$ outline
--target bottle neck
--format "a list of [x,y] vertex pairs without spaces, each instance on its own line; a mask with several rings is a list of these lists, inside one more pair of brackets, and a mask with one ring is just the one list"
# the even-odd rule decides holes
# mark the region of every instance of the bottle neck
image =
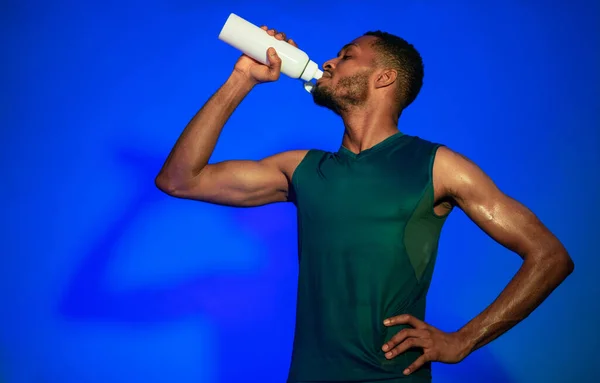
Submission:
[[314,79],[317,79],[321,77],[323,73],[320,69],[319,71],[318,65],[314,62],[315,61],[309,60],[306,65],[304,69],[300,78],[305,81],[310,81]]

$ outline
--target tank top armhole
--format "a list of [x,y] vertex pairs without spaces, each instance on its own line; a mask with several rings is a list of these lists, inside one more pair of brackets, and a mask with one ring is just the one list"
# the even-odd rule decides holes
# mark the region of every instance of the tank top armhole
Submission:
[[300,171],[302,167],[306,166],[305,164],[308,160],[309,156],[311,156],[315,152],[314,148],[307,151],[307,152],[296,168],[292,174],[289,193],[288,198],[289,202],[291,202],[297,205],[298,193],[300,185],[300,180],[299,182],[300,175]]
[[435,207],[435,196],[434,179],[433,172],[434,164],[439,147],[443,147],[446,145],[440,144],[434,144],[431,153],[430,158],[430,162],[428,166],[429,180],[427,187],[427,191],[430,202],[431,200],[431,205],[429,211],[432,217],[437,219],[444,220],[450,215],[452,209],[446,213],[442,215],[437,214],[434,209]]

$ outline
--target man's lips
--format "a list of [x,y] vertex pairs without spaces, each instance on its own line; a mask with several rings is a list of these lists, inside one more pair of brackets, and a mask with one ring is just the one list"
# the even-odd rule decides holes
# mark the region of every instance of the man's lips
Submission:
[[327,79],[331,78],[331,74],[327,73],[329,72],[324,72],[322,77],[318,80],[317,79],[317,83],[323,80],[323,79]]

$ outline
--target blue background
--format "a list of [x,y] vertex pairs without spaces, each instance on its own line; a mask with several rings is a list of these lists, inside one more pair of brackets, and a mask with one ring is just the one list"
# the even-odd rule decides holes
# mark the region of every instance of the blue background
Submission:
[[[297,268],[295,208],[289,203],[243,210],[175,199],[158,192],[153,180],[184,125],[228,76],[239,53],[216,38],[229,13],[284,30],[320,64],[333,56],[341,46],[370,29],[382,29],[402,36],[415,44],[425,58],[426,74],[423,92],[401,119],[402,131],[446,144],[473,159],[509,194],[529,206],[566,245],[576,264],[575,272],[537,311],[510,332],[457,365],[434,365],[436,382],[600,382],[597,362],[600,289],[597,276],[600,265],[596,243],[598,232],[596,205],[599,195],[599,3],[595,1],[477,1],[287,2],[222,2],[209,6],[197,1],[126,1],[66,2],[2,1],[0,19],[2,48],[1,139],[2,252],[0,273],[0,381],[14,383],[186,382],[284,382],[287,373],[293,335]],[[278,83],[261,85],[244,101],[225,128],[212,160],[257,159],[283,150],[317,148],[336,150],[341,142],[342,123],[333,113],[315,106],[299,81],[283,77]],[[495,243],[458,211],[450,217],[442,234],[438,263],[430,293],[427,321],[445,330],[455,330],[490,304],[520,266],[520,258]]]

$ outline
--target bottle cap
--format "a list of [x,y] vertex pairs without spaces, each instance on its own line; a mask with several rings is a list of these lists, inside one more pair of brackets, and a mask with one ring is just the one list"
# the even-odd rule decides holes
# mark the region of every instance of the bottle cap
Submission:
[[316,80],[320,79],[323,75],[323,71],[322,71],[318,69],[317,69],[314,75],[313,76],[314,79]]
[[322,77],[323,73],[321,70],[319,70],[318,66],[314,61],[310,60],[307,65],[302,74],[300,78],[305,81],[310,81],[313,79],[318,79]]

